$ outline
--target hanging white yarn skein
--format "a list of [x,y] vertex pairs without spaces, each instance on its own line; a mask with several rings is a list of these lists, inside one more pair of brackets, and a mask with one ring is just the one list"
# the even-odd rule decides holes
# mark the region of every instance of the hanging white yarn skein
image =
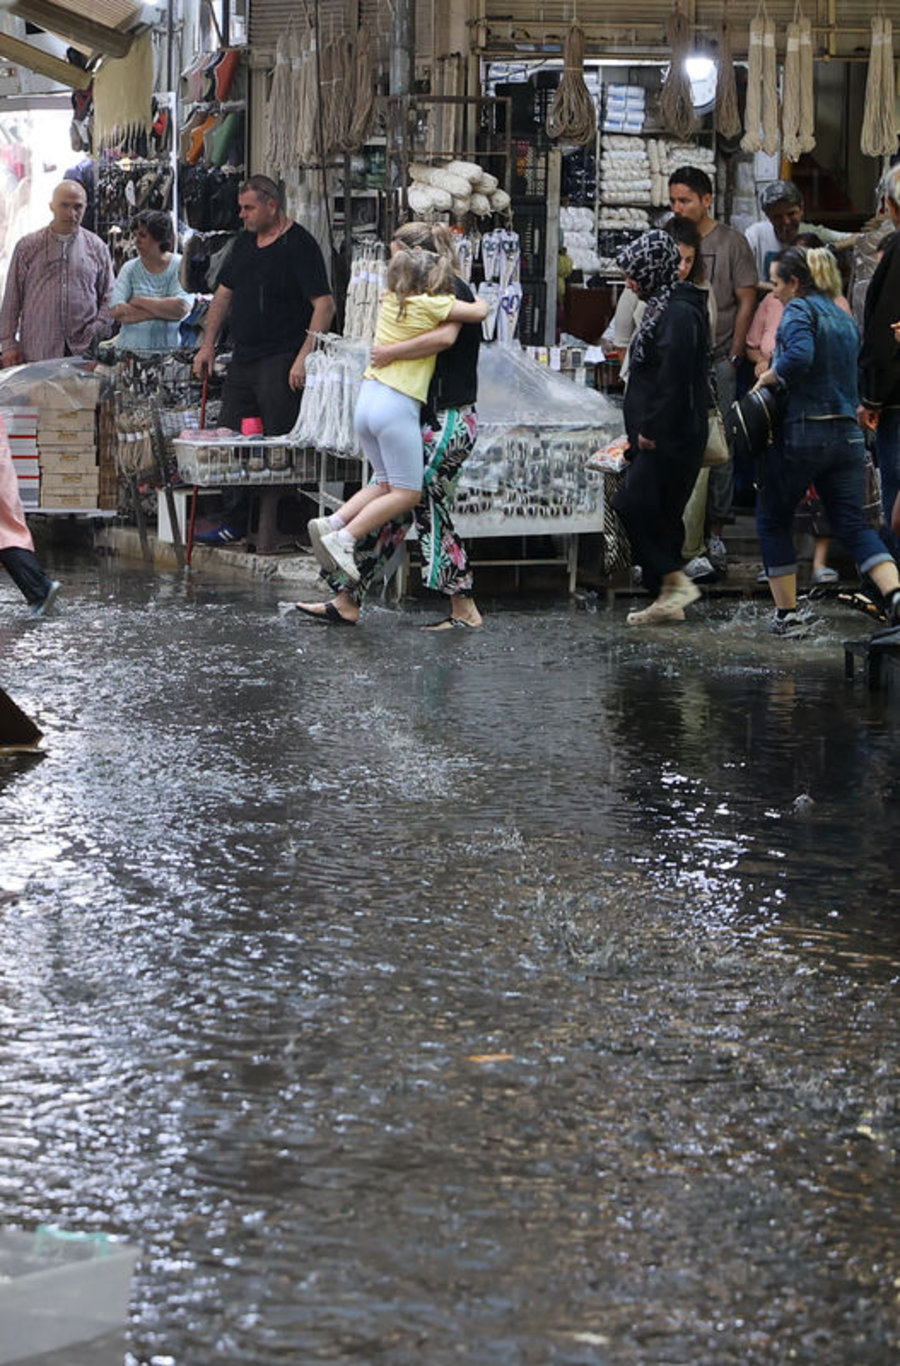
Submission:
[[745,132],[740,144],[743,152],[754,153],[761,150],[763,45],[763,35],[764,21],[758,13],[751,22],[749,34],[748,67],[745,120]]
[[814,100],[814,70],[812,36],[812,25],[809,19],[801,17],[799,22],[800,36],[800,107],[799,140],[801,153],[809,152],[816,147]]
[[786,48],[783,71],[782,136],[782,148],[783,156],[792,162],[796,162],[801,154],[800,139],[800,42],[799,23],[793,22],[788,24],[786,32]]
[[766,155],[773,156],[778,152],[780,143],[778,102],[776,34],[774,21],[766,19],[763,34],[763,77],[762,88],[763,110],[763,134],[762,145]]
[[866,90],[864,115],[860,143],[860,148],[864,155],[875,156],[893,155],[896,144],[896,129],[894,115],[893,57],[892,50],[892,23],[883,16],[877,15],[871,19],[872,44]]

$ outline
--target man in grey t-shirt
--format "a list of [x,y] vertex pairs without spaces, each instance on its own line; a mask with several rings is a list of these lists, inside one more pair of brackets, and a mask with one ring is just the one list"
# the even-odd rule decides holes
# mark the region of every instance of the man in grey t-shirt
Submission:
[[[708,175],[696,166],[682,166],[669,176],[670,206],[676,217],[683,217],[695,223],[701,238],[701,253],[708,283],[716,301],[717,313],[716,331],[713,341],[713,358],[720,410],[726,414],[736,396],[736,371],[744,355],[746,338],[757,300],[757,273],[755,260],[747,240],[741,233],[716,221],[710,214],[713,197],[713,187]],[[728,465],[710,470],[707,514],[709,559],[721,573],[727,566],[727,557],[722,535],[724,521],[730,516],[734,488],[733,465],[730,459]]]

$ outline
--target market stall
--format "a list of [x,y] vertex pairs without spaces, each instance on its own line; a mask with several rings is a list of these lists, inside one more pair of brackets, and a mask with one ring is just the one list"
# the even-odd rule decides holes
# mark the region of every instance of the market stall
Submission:
[[[514,343],[483,345],[479,362],[479,435],[472,455],[464,466],[457,492],[455,524],[464,539],[551,537],[560,545],[557,553],[540,561],[566,565],[570,589],[574,589],[579,534],[605,532],[607,512],[603,472],[587,463],[594,452],[622,433],[621,412],[606,397],[537,363]],[[361,341],[330,336],[320,338],[307,363],[307,385],[296,425],[286,436],[242,438],[237,433],[212,430],[183,433],[173,442],[181,480],[199,488],[238,486],[249,488],[295,485],[309,497],[318,515],[341,501],[340,491],[345,480],[364,481],[368,473],[353,432],[354,399],[367,361],[368,345]],[[536,557],[524,552],[514,562],[534,562]]]

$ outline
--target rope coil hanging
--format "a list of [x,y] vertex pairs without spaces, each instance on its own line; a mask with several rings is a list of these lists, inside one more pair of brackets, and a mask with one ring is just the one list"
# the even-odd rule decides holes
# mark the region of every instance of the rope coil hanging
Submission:
[[741,132],[742,127],[740,119],[731,37],[731,31],[729,23],[725,22],[721,25],[716,96],[716,126],[719,133],[727,140],[735,139]]
[[861,153],[868,156],[890,156],[896,151],[897,134],[894,111],[894,91],[892,33],[892,23],[882,13],[871,17],[872,43],[865,96],[864,114],[860,142]]
[[585,33],[576,20],[569,26],[564,45],[564,72],[547,115],[546,126],[548,135],[553,139],[576,145],[592,145],[596,136],[596,108],[584,80]]
[[691,28],[687,17],[681,9],[680,4],[676,3],[675,9],[666,21],[666,33],[672,52],[671,62],[662,89],[660,101],[660,113],[664,126],[679,139],[689,139],[696,130],[697,122],[694,110],[690,79],[687,72],[686,62],[691,52]]

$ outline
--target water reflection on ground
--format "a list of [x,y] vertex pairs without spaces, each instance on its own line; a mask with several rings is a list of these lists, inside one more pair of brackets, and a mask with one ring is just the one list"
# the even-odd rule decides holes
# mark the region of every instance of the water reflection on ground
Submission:
[[623,607],[590,615],[559,603],[495,610],[483,634],[422,636],[416,611],[370,610],[364,630],[335,632],[278,612],[271,588],[156,577],[110,564],[67,566],[67,596],[55,620],[26,624],[11,597],[0,598],[1,682],[47,732],[44,759],[0,759],[0,1218],[126,1233],[142,1245],[128,1342],[133,1362],[204,1366],[215,1360],[266,1366],[305,1362],[656,1364],[886,1363],[897,1360],[900,1260],[897,1140],[900,812],[900,711],[843,684],[840,640],[868,629],[836,615],[803,644],[763,638],[764,608],[722,606],[673,631],[626,631]]

